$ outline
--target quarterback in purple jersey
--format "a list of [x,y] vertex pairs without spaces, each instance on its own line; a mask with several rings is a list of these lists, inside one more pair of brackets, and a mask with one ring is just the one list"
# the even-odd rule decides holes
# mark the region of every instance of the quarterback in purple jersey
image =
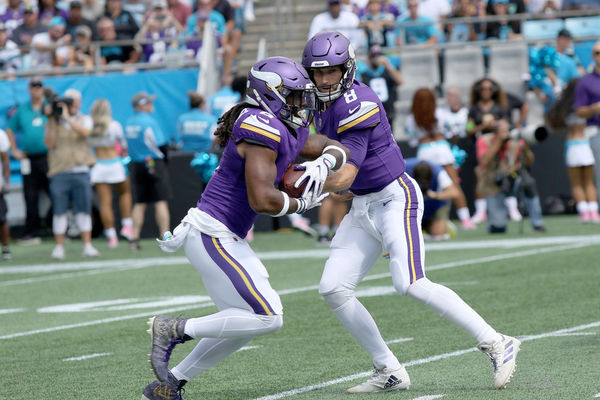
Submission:
[[386,345],[371,315],[355,296],[354,290],[383,253],[389,253],[392,279],[397,292],[420,301],[470,333],[479,343],[478,347],[490,357],[494,368],[494,387],[504,388],[515,370],[515,358],[521,342],[512,337],[499,334],[453,291],[426,278],[424,270],[425,253],[421,225],[423,213],[423,196],[417,184],[405,171],[405,164],[399,148],[393,139],[391,129],[383,107],[375,93],[368,87],[354,80],[356,67],[354,51],[347,38],[338,32],[322,32],[309,39],[303,53],[302,62],[316,87],[318,102],[315,118],[317,131],[340,142],[351,151],[346,164],[326,180],[323,190],[332,193],[349,189],[354,196],[351,210],[344,218],[331,243],[331,250],[319,286],[319,291],[340,321],[372,357],[374,372],[367,381],[349,389],[350,393],[382,392],[410,388],[410,379],[404,367]]
[[[320,135],[309,135],[309,120],[306,115],[314,110],[315,98],[314,87],[302,65],[287,58],[273,57],[258,62],[248,73],[247,102],[234,106],[219,119],[220,125],[216,133],[224,149],[220,164],[207,186],[196,208],[192,208],[172,234],[168,231],[158,245],[165,251],[171,252],[183,245],[187,257],[200,274],[208,293],[218,309],[218,313],[198,318],[183,319],[158,316],[149,319],[152,346],[150,361],[157,379],[144,389],[142,399],[154,400],[179,399],[181,387],[189,380],[215,365],[257,336],[276,331],[282,327],[282,306],[279,296],[270,285],[266,269],[244,238],[259,214],[281,216],[291,213],[301,213],[318,205],[327,194],[321,194],[322,186],[330,172],[339,169],[344,165],[348,152],[340,143]],[[304,163],[305,172],[298,182],[309,180],[301,198],[292,198],[276,188],[287,168],[299,155],[312,161]],[[174,345],[196,338],[202,338],[187,357],[171,370],[167,366]]]

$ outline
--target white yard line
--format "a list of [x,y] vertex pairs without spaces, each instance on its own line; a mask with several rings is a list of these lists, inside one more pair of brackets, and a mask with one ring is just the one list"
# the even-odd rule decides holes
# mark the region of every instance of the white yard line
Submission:
[[19,312],[26,310],[23,308],[15,308],[11,309],[0,309],[0,314],[7,314]]
[[596,398],[600,398],[600,393],[598,393],[593,396],[591,397]]
[[[308,392],[313,390],[322,388],[367,377],[371,375],[373,371],[368,371],[312,385],[258,398],[254,400],[275,400]],[[560,335],[598,327],[600,326],[600,320],[592,323],[540,334],[518,337],[522,342]],[[437,355],[421,359],[410,361],[404,364],[407,367],[424,364],[473,352],[479,350],[476,348],[470,348],[462,350]]]
[[412,341],[415,339],[411,337],[412,338],[402,338],[391,340],[384,342],[387,344],[392,344],[405,342]]
[[[165,309],[161,309],[142,313],[113,317],[73,324],[52,327],[4,335],[0,336],[0,340],[17,338],[36,334],[90,326],[156,315],[173,313],[188,310],[212,306],[212,303],[203,303]],[[480,264],[518,257],[537,254],[574,249],[591,245],[591,243],[585,244],[585,243],[524,251],[501,255],[473,259],[469,259],[430,267],[427,270],[447,269],[465,265]],[[279,295],[283,295],[318,290],[318,285],[305,286],[307,287],[294,288],[278,291]],[[390,272],[386,273],[367,276],[364,280],[366,281],[380,279],[390,276]]]
[[254,346],[246,346],[242,347],[236,351],[238,352],[250,350],[257,349],[263,347],[262,345],[258,345]]
[[411,400],[433,400],[445,397],[447,395],[445,394],[439,394],[435,395],[428,395],[415,398]]
[[66,358],[61,361],[78,361],[90,359],[100,357],[112,355],[112,353],[96,353],[94,354],[86,355],[74,357]]

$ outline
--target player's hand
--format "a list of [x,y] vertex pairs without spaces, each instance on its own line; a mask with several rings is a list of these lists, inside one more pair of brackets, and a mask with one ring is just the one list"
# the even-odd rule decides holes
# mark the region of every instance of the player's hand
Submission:
[[319,197],[313,198],[310,196],[303,196],[297,199],[298,203],[298,208],[295,212],[299,214],[303,213],[308,210],[321,205],[321,202],[329,195],[328,191],[327,193],[323,193],[318,196]]
[[320,196],[325,182],[333,165],[330,158],[321,156],[313,161],[304,162],[299,166],[300,168],[304,167],[305,171],[295,183],[293,187],[297,188],[306,180],[308,181],[301,197],[310,197],[312,201]]

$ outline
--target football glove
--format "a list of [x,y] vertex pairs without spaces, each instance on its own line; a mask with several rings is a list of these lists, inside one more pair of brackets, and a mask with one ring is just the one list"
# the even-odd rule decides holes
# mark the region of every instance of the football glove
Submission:
[[294,199],[298,202],[298,209],[294,212],[300,214],[306,211],[313,208],[321,205],[322,200],[326,198],[329,194],[328,192],[326,193],[321,193],[318,197],[314,199],[310,196],[303,197]]
[[324,183],[329,175],[331,169],[335,164],[336,160],[335,157],[329,154],[322,154],[320,157],[313,161],[304,162],[295,168],[299,169],[304,168],[304,172],[296,182],[293,187],[299,188],[306,179],[307,183],[302,195],[303,198],[310,197],[313,202],[321,195]]

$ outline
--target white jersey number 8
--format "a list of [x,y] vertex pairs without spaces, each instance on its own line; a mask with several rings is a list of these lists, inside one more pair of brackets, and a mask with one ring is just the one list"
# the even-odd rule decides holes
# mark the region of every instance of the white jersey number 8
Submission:
[[347,104],[348,102],[348,104],[358,99],[354,89],[353,89],[349,91],[345,93],[344,92],[344,97]]

